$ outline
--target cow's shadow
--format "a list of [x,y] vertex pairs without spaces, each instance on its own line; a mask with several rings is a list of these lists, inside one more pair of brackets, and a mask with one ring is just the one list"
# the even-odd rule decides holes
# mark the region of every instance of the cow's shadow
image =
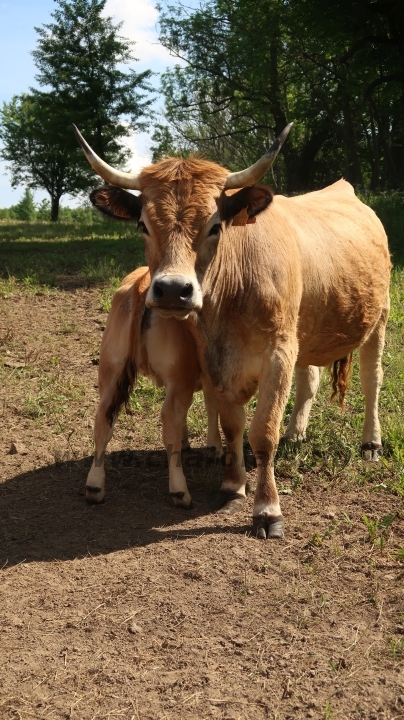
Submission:
[[[183,462],[189,488],[194,501],[193,509],[185,510],[174,507],[168,493],[168,473],[166,457],[164,451],[122,451],[109,453],[106,460],[106,501],[99,505],[88,505],[85,500],[85,482],[92,458],[71,459],[18,475],[0,485],[0,566],[11,566],[21,562],[68,560],[87,555],[107,554],[119,550],[161,541],[164,537],[173,536],[179,539],[183,536],[217,533],[229,530],[229,526],[208,522],[204,528],[199,521],[194,529],[189,527],[189,519],[210,515],[210,501],[220,485],[221,463],[209,464],[204,450],[194,450],[183,455]],[[241,532],[248,528],[239,526],[232,529]]]

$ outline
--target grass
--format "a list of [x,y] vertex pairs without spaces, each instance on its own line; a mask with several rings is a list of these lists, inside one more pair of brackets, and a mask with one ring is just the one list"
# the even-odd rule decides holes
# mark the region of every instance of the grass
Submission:
[[61,372],[57,372],[52,374],[42,374],[38,383],[32,391],[28,390],[25,400],[20,410],[21,415],[34,419],[42,417],[48,421],[50,420],[54,421],[62,417],[72,403],[78,402],[85,397],[85,387],[78,382],[76,378],[66,377]]
[[42,294],[51,292],[59,288],[73,288],[77,286],[100,286],[104,289],[110,282],[114,288],[120,278],[140,265],[145,263],[142,245],[134,225],[115,222],[107,222],[100,224],[79,225],[75,223],[33,223],[0,221],[0,296],[9,297],[20,292],[31,294]]

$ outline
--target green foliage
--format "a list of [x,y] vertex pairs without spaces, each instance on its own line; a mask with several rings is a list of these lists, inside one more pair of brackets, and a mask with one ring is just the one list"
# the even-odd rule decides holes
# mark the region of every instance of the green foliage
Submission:
[[384,547],[389,533],[389,529],[395,518],[395,515],[387,515],[379,519],[373,520],[369,518],[365,513],[362,518],[368,532],[368,541],[377,546],[382,550]]
[[23,196],[20,201],[13,209],[13,213],[15,218],[20,220],[27,221],[32,221],[36,219],[36,208],[32,192],[28,187],[25,191]]
[[1,112],[0,136],[4,144],[1,154],[11,172],[11,183],[14,188],[23,183],[34,189],[45,189],[50,195],[52,204],[51,215],[52,220],[57,220],[60,197],[67,192],[74,195],[87,189],[93,183],[92,174],[84,165],[80,156],[80,151],[74,144],[70,129],[71,113],[58,105],[57,93],[52,91],[47,93],[33,91],[29,94],[15,96],[9,103],[5,103]]
[[175,156],[187,157],[189,154],[189,150],[185,147],[181,147],[178,143],[179,139],[176,140],[169,128],[166,125],[158,124],[155,127],[152,139],[154,143],[151,147],[152,155],[152,161],[153,163],[157,161],[162,157]]
[[[51,205],[49,200],[45,199],[37,206],[35,205],[31,191],[28,189],[19,204],[4,209],[0,209],[0,220],[22,220],[46,222],[51,220]],[[104,217],[90,205],[86,205],[82,207],[73,208],[60,206],[59,211],[58,221],[65,223],[74,223],[88,225],[94,224],[101,225],[105,222]]]
[[[144,91],[150,91],[146,81],[151,75],[150,70],[137,75],[133,70],[125,73],[119,67],[133,61],[133,43],[118,34],[122,24],[114,24],[111,17],[102,16],[107,0],[56,0],[57,7],[52,14],[53,22],[36,29],[39,37],[37,49],[32,52],[39,72],[36,78],[41,85],[57,90],[59,102],[68,108],[71,118],[86,131],[97,153],[110,162],[119,163],[125,159],[125,153],[117,141],[128,133],[128,129],[137,130],[145,128],[143,116],[152,101],[145,99]],[[118,121],[122,115],[129,119],[124,125]]]
[[45,199],[43,199],[37,208],[36,219],[41,221],[46,220],[50,220],[51,214],[51,205],[49,200]]
[[404,656],[404,637],[397,638],[392,636],[389,640],[390,647],[393,657],[394,661],[401,661]]
[[374,210],[382,222],[389,240],[389,246],[396,259],[404,258],[404,192],[385,192],[375,194],[370,193],[360,198],[365,202]]
[[373,189],[404,188],[404,167],[402,163],[404,143],[404,57],[401,51],[404,4],[399,2],[371,3],[365,0],[347,5],[340,0],[325,3],[318,0],[257,0],[252,7],[250,0],[208,0],[194,10],[181,3],[161,8],[160,39],[163,45],[185,62],[164,74],[162,86],[170,131],[178,142],[200,151],[234,170],[254,162],[287,122],[293,120],[295,127],[282,151],[283,160],[275,165],[272,183],[290,192],[323,186],[343,176],[355,185]]
[[52,14],[54,22],[36,29],[39,37],[37,47],[33,54],[39,72],[36,78],[41,86],[47,87],[45,92],[34,89],[5,103],[0,113],[0,136],[4,146],[0,154],[11,173],[12,187],[25,184],[34,189],[45,189],[51,197],[51,220],[57,220],[60,198],[65,194],[77,195],[94,185],[94,174],[78,147],[71,129],[72,121],[80,126],[100,156],[115,165],[122,165],[130,153],[119,142],[128,132],[144,128],[144,119],[151,101],[145,99],[145,92],[150,90],[146,81],[151,75],[150,70],[137,75],[132,69],[125,73],[119,67],[134,60],[132,53],[133,43],[119,35],[120,25],[115,25],[110,18],[102,15],[107,0],[56,0],[57,8]]

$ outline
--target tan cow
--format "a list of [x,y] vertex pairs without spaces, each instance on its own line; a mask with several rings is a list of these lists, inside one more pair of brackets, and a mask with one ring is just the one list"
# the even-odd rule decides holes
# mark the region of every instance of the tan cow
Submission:
[[[141,226],[152,280],[145,303],[162,316],[180,318],[195,338],[199,364],[213,385],[226,442],[226,464],[217,506],[223,513],[237,510],[244,501],[246,477],[243,458],[244,405],[258,388],[258,403],[248,436],[257,460],[258,468],[252,528],[259,538],[283,536],[284,527],[274,475],[273,461],[279,438],[279,427],[296,365],[297,403],[286,436],[304,436],[310,406],[318,385],[319,367],[334,364],[335,386],[344,392],[349,355],[360,347],[361,384],[365,397],[365,417],[361,450],[375,460],[382,446],[378,416],[378,398],[382,377],[381,358],[389,306],[390,260],[385,232],[375,213],[356,198],[352,187],[343,180],[317,192],[291,198],[275,195],[267,188],[254,185],[270,167],[291,126],[287,127],[272,147],[254,166],[235,174],[217,165],[194,157],[186,160],[171,157],[143,169],[138,176],[117,171],[98,158],[77,131],[77,137],[92,167],[114,188],[102,187],[92,193],[93,204],[110,215],[135,219]],[[117,188],[140,189],[138,197]]]
[[121,406],[128,401],[130,391],[135,384],[138,375],[150,376],[158,386],[166,386],[166,396],[161,413],[163,429],[163,440],[167,451],[169,468],[169,489],[175,505],[182,507],[190,507],[191,499],[181,464],[181,450],[189,447],[186,418],[195,390],[203,389],[208,418],[208,451],[211,458],[220,457],[223,453],[218,425],[218,414],[214,395],[207,381],[201,377],[194,340],[186,325],[173,317],[161,318],[155,311],[145,309],[145,300],[150,284],[150,275],[147,267],[142,267],[133,272],[123,280],[113,299],[101,345],[98,379],[100,400],[95,419],[94,432],[95,450],[93,463],[87,478],[86,499],[91,502],[102,502],[105,492],[105,480],[104,461],[106,447],[112,436],[114,424]]

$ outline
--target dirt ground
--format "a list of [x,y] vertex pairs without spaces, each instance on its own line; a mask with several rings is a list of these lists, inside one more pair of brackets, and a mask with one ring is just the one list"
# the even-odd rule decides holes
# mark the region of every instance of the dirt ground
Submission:
[[[91,428],[97,400],[97,357],[104,320],[97,291],[76,287],[45,296],[16,296],[0,300],[0,352],[3,365],[0,404],[2,418],[0,494],[0,718],[52,718],[154,720],[190,718],[299,720],[303,718],[389,720],[404,718],[404,568],[399,551],[404,547],[404,516],[397,497],[365,486],[358,488],[308,475],[294,492],[280,479],[287,537],[282,541],[261,542],[249,536],[252,493],[243,512],[229,519],[209,513],[209,488],[219,483],[220,468],[206,465],[202,434],[192,439],[193,450],[186,455],[186,472],[195,504],[190,512],[173,508],[168,495],[168,474],[162,449],[158,412],[126,414],[115,432],[107,462],[107,497],[101,506],[88,506],[84,499],[84,482],[91,463]],[[374,518],[395,515],[383,548],[371,543],[362,515]],[[248,471],[252,490],[256,471]],[[18,452],[9,453],[13,441]]]

